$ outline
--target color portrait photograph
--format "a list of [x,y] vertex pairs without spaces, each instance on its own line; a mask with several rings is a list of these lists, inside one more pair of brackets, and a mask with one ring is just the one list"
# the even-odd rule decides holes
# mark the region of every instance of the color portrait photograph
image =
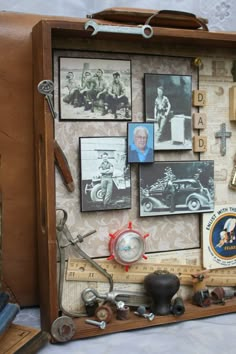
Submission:
[[152,163],[154,160],[154,125],[151,123],[128,123],[128,163]]

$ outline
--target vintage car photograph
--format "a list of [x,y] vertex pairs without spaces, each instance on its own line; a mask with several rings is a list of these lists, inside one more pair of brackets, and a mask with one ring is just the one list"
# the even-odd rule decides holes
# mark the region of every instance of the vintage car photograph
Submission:
[[84,137],[79,139],[80,155],[81,189],[81,202],[80,200],[81,211],[97,211],[102,210],[125,209],[131,208],[131,184],[130,169],[127,163],[127,141],[126,137]]
[[140,216],[166,215],[175,214],[195,213],[204,212],[211,212],[214,208],[214,190],[213,161],[192,161],[188,162],[157,162],[149,166],[144,166],[140,167]]

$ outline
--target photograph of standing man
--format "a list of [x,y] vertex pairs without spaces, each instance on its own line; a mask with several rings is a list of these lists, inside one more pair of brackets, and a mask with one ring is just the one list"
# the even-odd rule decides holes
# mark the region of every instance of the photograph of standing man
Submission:
[[145,73],[144,78],[145,108],[145,118],[146,122],[154,122],[154,150],[192,150],[192,119],[191,115],[192,99],[192,75],[153,74]]
[[102,157],[103,160],[99,167],[99,171],[101,175],[101,184],[103,199],[103,204],[104,206],[108,206],[110,204],[111,200],[112,193],[113,187],[113,182],[112,178],[113,174],[113,166],[108,160],[108,154],[107,152],[103,152]]
[[129,123],[128,126],[128,163],[149,163],[154,161],[154,125],[150,123]]
[[154,122],[158,124],[158,128],[156,134],[156,140],[158,143],[161,137],[165,126],[167,122],[168,116],[170,112],[171,106],[170,102],[167,96],[164,95],[164,90],[163,86],[158,86],[157,89],[157,95],[155,99],[154,108]]

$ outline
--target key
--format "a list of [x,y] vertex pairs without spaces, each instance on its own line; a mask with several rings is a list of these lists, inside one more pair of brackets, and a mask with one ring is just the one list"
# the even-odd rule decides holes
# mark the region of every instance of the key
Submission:
[[38,85],[38,90],[41,94],[45,95],[46,100],[47,100],[48,105],[53,118],[55,119],[57,116],[56,111],[55,113],[52,97],[52,93],[54,90],[54,83],[50,80],[42,80]]
[[151,26],[147,25],[145,25],[134,27],[121,26],[109,25],[97,24],[94,20],[90,20],[86,22],[84,26],[86,30],[90,27],[94,28],[93,29],[92,36],[96,35],[99,32],[108,32],[112,33],[129,34],[140,34],[145,38],[147,39],[152,37],[153,35],[153,30]]

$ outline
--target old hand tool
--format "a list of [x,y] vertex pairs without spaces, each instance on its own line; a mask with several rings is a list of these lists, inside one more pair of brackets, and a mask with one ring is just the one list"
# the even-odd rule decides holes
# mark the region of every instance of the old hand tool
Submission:
[[38,90],[41,94],[45,95],[45,97],[47,101],[50,111],[54,119],[55,118],[57,117],[56,111],[55,113],[53,102],[52,99],[52,93],[54,90],[54,83],[50,80],[44,80],[40,82],[39,82],[38,86]]
[[73,192],[75,188],[74,182],[73,179],[69,165],[66,157],[64,153],[56,140],[54,140],[54,155],[55,163],[63,179],[63,181],[66,187],[69,192]]
[[63,209],[57,209],[57,216],[59,215],[59,212],[62,213],[62,217],[57,217],[56,230],[58,246],[59,246],[60,258],[60,265],[59,288],[59,306],[62,312],[66,315],[76,317],[84,316],[86,314],[71,312],[70,313],[63,308],[62,300],[63,292],[63,286],[65,270],[65,248],[68,246],[76,246],[76,249],[80,255],[84,258],[90,263],[109,280],[110,286],[110,290],[114,289],[113,288],[113,281],[111,276],[106,270],[101,267],[91,258],[78,246],[77,242],[82,242],[84,238],[94,233],[96,231],[94,230],[82,236],[80,234],[75,238],[73,238],[66,224],[67,218],[67,212]]
[[[58,301],[60,310],[66,315],[70,317],[78,317],[83,316],[86,314],[69,311],[71,312],[69,312],[64,309],[62,301],[63,295],[64,276],[65,272],[65,242],[68,243],[66,238],[66,240],[65,241],[64,230],[65,225],[67,218],[67,214],[65,210],[61,209],[57,209],[56,233],[60,257],[59,279],[58,286],[59,289],[58,294]],[[63,217],[57,215],[62,212]],[[58,338],[55,339],[59,340]]]
[[[113,287],[113,280],[111,275],[95,261],[90,257],[79,247],[78,242],[82,242],[84,238],[96,232],[95,230],[94,230],[87,234],[81,237],[79,234],[76,238],[73,238],[66,224],[64,222],[64,225],[63,232],[68,242],[64,243],[64,245],[61,244],[61,247],[66,247],[70,245],[71,245],[75,246],[76,250],[79,254],[81,256],[85,259],[91,264],[92,264],[94,268],[95,268],[105,276],[108,280],[110,284],[110,291],[112,291]],[[64,213],[66,213],[65,210]]]
[[84,26],[86,30],[90,27],[93,28],[92,36],[96,35],[99,32],[120,33],[119,34],[135,34],[141,35],[145,38],[147,39],[152,37],[153,35],[153,30],[151,26],[149,25],[144,25],[132,27],[124,26],[111,25],[99,24],[94,21],[94,20],[90,20],[86,22]]
[[[68,190],[68,191],[73,192],[75,187],[74,188],[74,184],[72,176],[69,165],[64,153],[56,140],[54,140],[54,157],[56,165],[63,179],[65,185]],[[57,116],[56,112],[55,112],[53,103],[52,98],[52,93],[54,90],[54,83],[50,80],[44,80],[38,83],[38,90],[41,94],[45,95],[52,117],[55,119]]]
[[85,288],[81,294],[82,300],[83,300],[85,304],[96,300],[99,299],[103,300],[108,301],[117,305],[120,301],[125,303],[125,305],[127,305],[137,307],[141,305],[146,306],[146,307],[150,306],[151,300],[144,292],[132,291],[123,291],[119,290],[115,291],[116,290],[103,294],[99,294],[98,291],[92,288]]

